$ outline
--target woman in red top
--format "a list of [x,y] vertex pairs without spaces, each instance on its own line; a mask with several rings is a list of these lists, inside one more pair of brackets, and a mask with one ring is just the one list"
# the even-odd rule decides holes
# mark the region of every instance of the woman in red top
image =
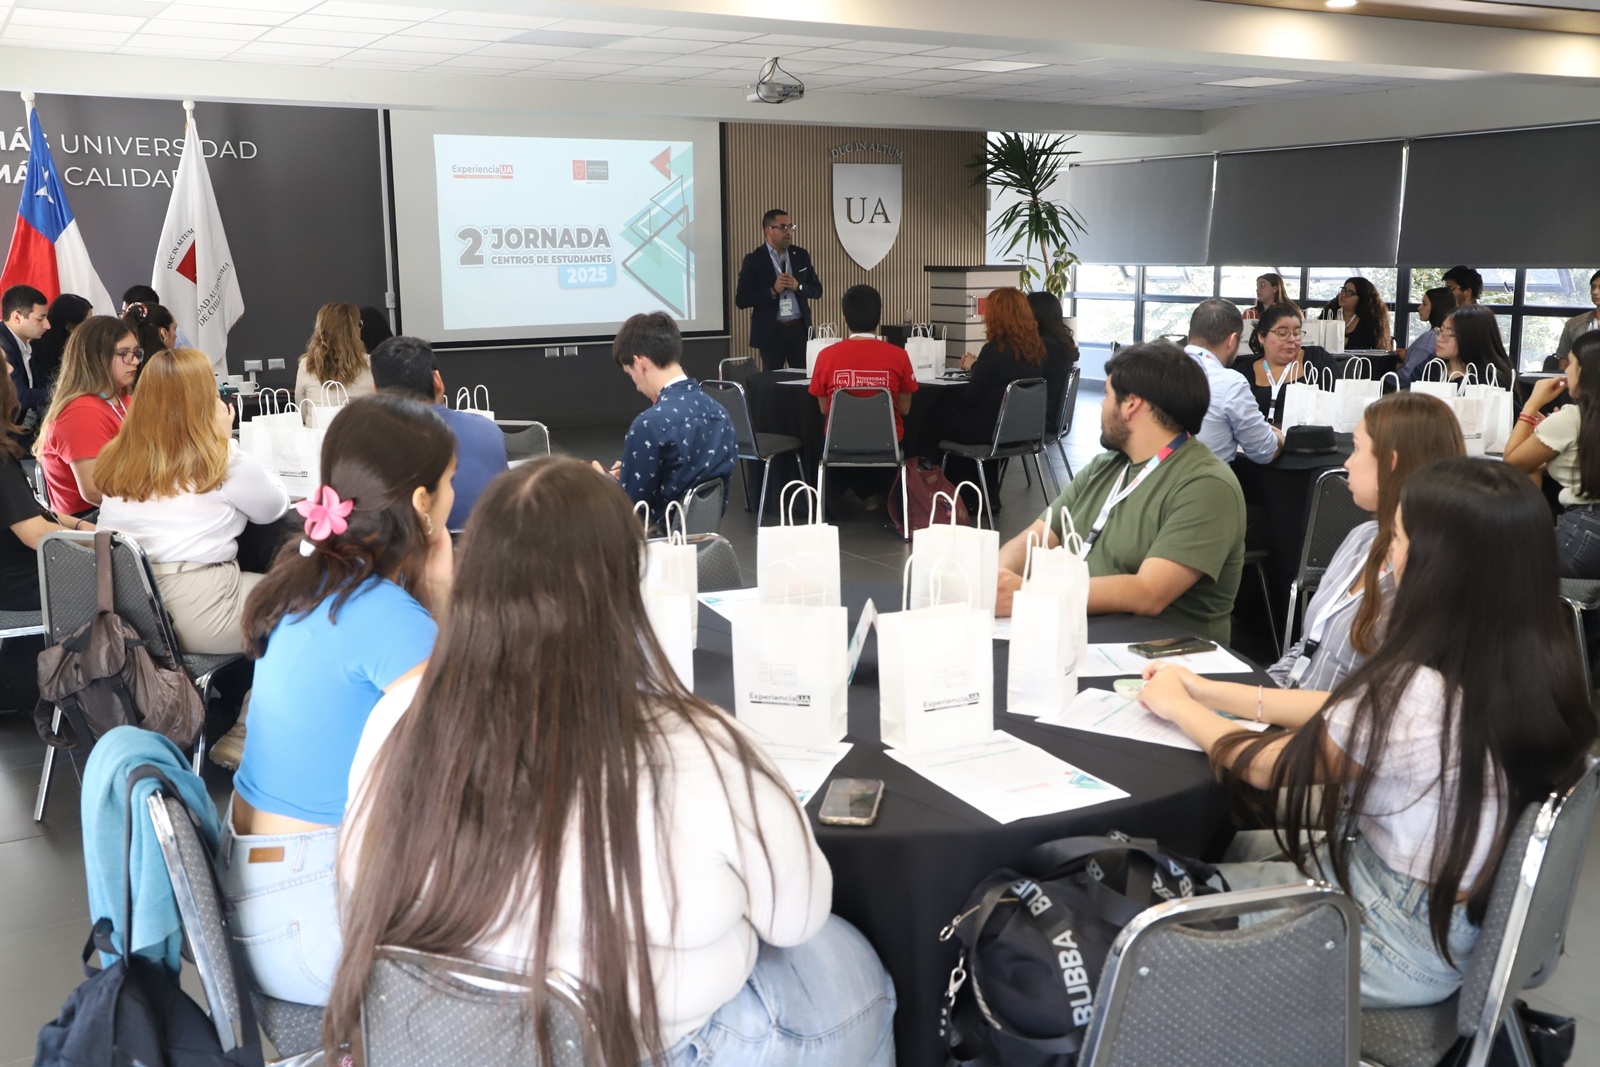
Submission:
[[103,446],[117,434],[127,411],[142,352],[135,335],[121,320],[108,316],[92,316],[75,329],[69,337],[55,390],[41,427],[36,450],[54,508],[58,513],[82,516],[96,510],[103,496],[94,479],[94,464]]

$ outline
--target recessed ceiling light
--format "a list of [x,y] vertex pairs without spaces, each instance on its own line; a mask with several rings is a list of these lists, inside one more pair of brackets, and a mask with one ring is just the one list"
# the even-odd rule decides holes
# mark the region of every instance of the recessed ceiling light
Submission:
[[1324,0],[1325,6],[1334,9],[1347,9],[1357,6],[1357,0]]
[[1276,86],[1302,82],[1304,79],[1298,79],[1267,77],[1244,77],[1203,83],[1209,85],[1248,88],[1256,88]]
[[1009,72],[1040,67],[1046,65],[1042,63],[988,60],[981,60],[954,65],[946,69],[988,72],[992,73]]

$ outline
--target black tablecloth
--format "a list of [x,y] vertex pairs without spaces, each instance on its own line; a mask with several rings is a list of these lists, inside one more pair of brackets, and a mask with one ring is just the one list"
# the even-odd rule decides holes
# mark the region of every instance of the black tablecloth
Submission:
[[[1137,836],[1153,836],[1182,853],[1201,854],[1226,835],[1224,796],[1200,753],[1046,726],[1004,712],[1008,645],[995,642],[996,725],[1128,791],[1129,798],[1074,812],[1029,819],[1001,826],[887,756],[879,742],[876,638],[868,641],[849,694],[851,751],[835,769],[834,776],[883,779],[885,792],[877,824],[867,828],[825,826],[815,821],[823,789],[808,804],[818,842],[833,868],[835,913],[856,925],[874,946],[895,982],[899,1005],[895,1021],[898,1062],[904,1067],[928,1067],[945,1062],[937,1031],[939,1006],[957,955],[955,942],[941,943],[937,937],[981,878],[1036,844],[1064,836],[1121,830]],[[695,663],[696,693],[731,711],[734,707],[729,623],[702,607]],[[1090,619],[1091,642],[1131,642],[1172,635],[1171,627],[1150,619],[1116,616]],[[852,626],[868,596],[887,609],[899,604],[898,586],[846,587],[844,594]],[[1264,674],[1233,676],[1238,680],[1272,685]],[[1084,685],[1108,687],[1109,679],[1090,679]]]
[[1286,454],[1269,464],[1257,464],[1242,457],[1236,459],[1232,465],[1247,504],[1259,507],[1265,512],[1266,534],[1264,540],[1270,552],[1266,565],[1277,625],[1281,625],[1287,605],[1288,587],[1296,576],[1307,531],[1311,490],[1318,476],[1325,470],[1343,465],[1353,448],[1353,434],[1335,434],[1336,452],[1311,455]]

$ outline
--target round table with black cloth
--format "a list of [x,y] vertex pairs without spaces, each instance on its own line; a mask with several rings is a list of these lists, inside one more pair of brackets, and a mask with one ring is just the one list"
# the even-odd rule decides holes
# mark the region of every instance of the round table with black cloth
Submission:
[[[929,1067],[946,1062],[937,1024],[949,974],[957,958],[957,942],[940,942],[939,934],[983,877],[1038,843],[1072,835],[1101,834],[1113,829],[1157,839],[1182,854],[1210,854],[1227,837],[1224,794],[1201,753],[1047,726],[1004,712],[1008,645],[995,641],[996,726],[1126,790],[1130,797],[1084,809],[1000,825],[887,756],[879,740],[876,638],[867,642],[849,694],[849,740],[854,746],[832,775],[883,780],[886,787],[877,823],[867,828],[824,826],[815,820],[825,789],[820,789],[807,806],[817,839],[833,870],[835,912],[858,927],[872,943],[894,981],[899,1002],[894,1028],[900,1067]],[[696,694],[734,712],[730,622],[708,609],[702,609],[695,663]],[[1091,618],[1090,641],[1125,643],[1176,635],[1169,625],[1130,615]],[[846,585],[842,596],[853,622],[868,596],[887,608],[900,603],[899,587]],[[1233,679],[1272,685],[1260,672]],[[1089,679],[1085,686],[1108,687],[1110,679]]]

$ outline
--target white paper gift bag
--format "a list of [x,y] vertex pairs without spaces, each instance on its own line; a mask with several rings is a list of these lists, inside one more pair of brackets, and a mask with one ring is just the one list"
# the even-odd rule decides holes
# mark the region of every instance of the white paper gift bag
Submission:
[[1497,369],[1492,365],[1487,368],[1487,381],[1477,382],[1475,367],[1468,365],[1466,380],[1461,387],[1461,397],[1478,399],[1483,402],[1482,423],[1484,453],[1502,453],[1513,427],[1515,410],[1511,390],[1500,386]]
[[833,746],[845,736],[848,726],[848,642],[846,608],[836,605],[754,602],[739,607],[731,621],[736,718],[773,743],[817,749]]
[[[971,599],[921,608],[909,608],[910,577],[917,557],[915,550],[907,565],[901,612],[881,614],[877,618],[881,740],[887,745],[914,754],[978,743],[993,734],[993,612],[974,606]],[[956,577],[957,566],[947,559],[931,566],[936,586],[945,576]]]
[[[759,527],[757,548],[758,598],[766,603],[785,602],[794,597],[802,598],[804,602],[833,606],[840,605],[840,553],[837,527],[821,522],[821,502],[816,488],[796,479],[785,486],[780,495],[780,524]],[[803,524],[794,524],[793,505],[803,494],[807,500],[809,520]],[[780,560],[791,565],[783,568],[774,567]]]
[[301,426],[301,416],[288,389],[269,389],[260,392],[257,415],[247,420],[240,420],[239,443],[241,451],[256,458],[265,467],[271,468],[273,464],[272,443],[268,428],[275,423],[288,421]]
[[1450,405],[1459,393],[1458,383],[1449,381],[1447,364],[1441,359],[1435,358],[1426,363],[1419,374],[1412,381],[1410,391],[1434,396]]
[[1339,354],[1345,352],[1345,324],[1340,314],[1336,313],[1332,317],[1324,322],[1323,339],[1323,348],[1331,354]]
[[1462,433],[1466,455],[1471,456],[1483,456],[1486,451],[1486,411],[1488,400],[1480,396],[1461,395],[1451,399],[1449,402],[1455,414]]
[[[966,602],[993,615],[997,595],[999,538],[997,530],[982,529],[982,500],[975,514],[975,527],[957,525],[955,501],[949,494],[935,493],[932,514],[938,515],[937,506],[941,496],[948,502],[949,522],[931,522],[928,527],[914,531],[909,584],[909,603],[912,608],[921,608],[952,600]],[[956,572],[943,574],[940,584],[943,600],[936,595],[932,576],[943,560],[953,564]],[[971,482],[963,482],[956,490],[957,496],[967,485],[980,492]]]
[[906,339],[905,349],[915,376],[920,383],[938,379],[944,368],[947,341],[935,339],[933,328],[926,324],[917,324],[912,327],[910,335]]
[[321,384],[318,394],[315,398],[308,397],[302,407],[305,425],[312,428],[325,430],[348,403],[350,398],[346,386],[340,382],[330,381]]
[[1332,426],[1335,413],[1334,394],[1331,390],[1323,389],[1321,376],[1316,368],[1308,363],[1304,365],[1304,377],[1302,381],[1288,383],[1283,386],[1284,394],[1283,414],[1280,428],[1286,430],[1297,425],[1311,425]]
[[831,323],[822,323],[814,327],[807,342],[806,353],[806,373],[808,377],[813,374],[818,356],[822,350],[840,340],[836,326]]
[[325,429],[280,423],[271,425],[267,429],[272,448],[272,461],[269,467],[282,481],[291,498],[309,498],[320,483],[320,458]]
[[642,591],[647,617],[666,658],[665,666],[675,673],[684,687],[692,692],[694,687],[693,649],[694,641],[690,622],[696,603],[696,599],[671,586],[645,578]]
[[[687,595],[686,613],[691,648],[698,648],[698,569],[696,548],[687,541],[686,521],[681,503],[673,501],[667,505],[665,522],[666,532],[665,537],[648,541],[647,546],[645,583],[658,585]],[[674,509],[678,517],[676,527],[673,520]]]
[[1070,526],[1070,515],[1062,508],[1062,546],[1054,549],[1030,542],[1026,558],[1023,587],[1013,595],[1011,638],[1008,650],[1007,711],[1036,717],[1053,713],[1064,707],[1077,693],[1080,667],[1088,649],[1087,607],[1090,578],[1082,540]]
[[1370,359],[1364,356],[1353,356],[1347,360],[1334,388],[1334,417],[1332,425],[1336,432],[1352,434],[1367,405],[1381,397],[1382,382],[1369,379],[1373,369]]
[[457,410],[466,411],[481,415],[492,421],[496,418],[489,399],[488,391],[485,385],[480,384],[470,389],[464,386],[458,389],[455,406]]

